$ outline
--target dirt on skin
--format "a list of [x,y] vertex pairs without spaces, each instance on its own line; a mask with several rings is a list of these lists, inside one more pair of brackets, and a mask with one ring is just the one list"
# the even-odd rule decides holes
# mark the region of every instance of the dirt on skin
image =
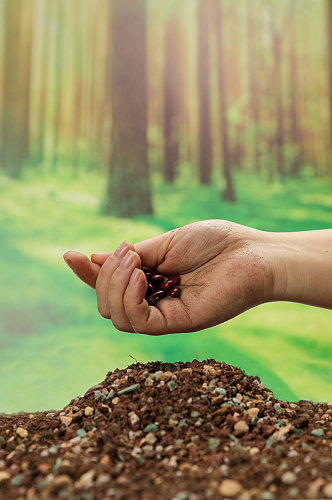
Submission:
[[211,359],[201,361],[166,363],[159,362],[137,363],[108,373],[104,381],[89,390],[85,397],[76,397],[63,410],[0,415],[0,500],[22,499],[35,500],[44,499],[103,500],[108,498],[127,500],[187,500],[224,499],[254,500],[305,499],[332,499],[332,404],[302,400],[292,403],[276,399],[257,376],[248,376],[239,368]]

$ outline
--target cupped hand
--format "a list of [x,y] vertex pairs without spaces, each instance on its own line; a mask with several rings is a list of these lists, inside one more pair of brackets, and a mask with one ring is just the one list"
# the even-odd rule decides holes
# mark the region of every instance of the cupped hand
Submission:
[[[92,254],[91,261],[84,255],[77,252],[67,252],[63,257],[80,279],[96,290],[98,309],[102,316],[111,320],[116,328],[122,331],[156,335],[197,331],[226,321],[252,307],[272,299],[273,277],[271,268],[264,244],[264,232],[227,221],[217,220],[209,220],[194,223],[173,230],[156,237],[142,241],[134,245],[124,241],[116,251]],[[181,276],[181,294],[179,298],[165,297],[154,306],[149,306],[144,298],[147,284],[141,265],[156,269],[165,276],[171,276],[177,274]]]

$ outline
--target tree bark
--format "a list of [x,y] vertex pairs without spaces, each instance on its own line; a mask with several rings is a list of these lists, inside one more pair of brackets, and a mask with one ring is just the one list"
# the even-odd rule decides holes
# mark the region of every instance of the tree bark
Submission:
[[35,160],[38,163],[43,163],[45,155],[44,136],[46,117],[47,88],[48,74],[48,60],[50,52],[49,47],[49,37],[48,37],[50,6],[47,2],[39,4],[43,6],[42,11],[42,21],[43,25],[41,41],[42,40],[41,60],[40,71],[41,72],[39,94],[38,117],[37,124],[38,122]]
[[290,106],[291,130],[291,137],[292,143],[297,149],[291,168],[291,175],[297,176],[299,172],[301,164],[303,160],[301,133],[299,126],[298,105],[297,100],[298,80],[297,57],[296,31],[295,14],[295,5],[294,0],[291,0],[291,22],[289,52],[289,62],[290,66],[289,70],[291,99]]
[[105,208],[106,213],[124,217],[152,213],[150,184],[149,178],[147,134],[147,92],[146,69],[146,0],[112,0],[110,4],[111,12],[111,60],[112,64],[111,75],[112,131],[112,152],[110,164],[107,197]]
[[[30,78],[31,41],[32,33],[32,13],[33,3],[26,4],[21,0],[14,1],[7,0],[5,6],[5,21],[3,82],[3,102],[1,118],[1,140],[0,163],[2,168],[12,177],[19,177],[25,160],[29,157],[29,108]],[[25,24],[23,30],[20,22]],[[20,20],[24,13],[25,19]]]
[[276,132],[275,139],[276,151],[277,169],[280,176],[283,177],[285,173],[284,158],[284,154],[283,150],[284,146],[284,126],[283,103],[282,99],[281,76],[281,35],[275,30],[273,30],[272,37],[273,50],[274,78],[275,101],[276,119]]
[[254,15],[254,9],[252,3],[248,1],[247,14],[247,26],[248,48],[248,70],[249,92],[249,114],[254,130],[254,138],[253,136],[254,147],[255,169],[257,173],[260,169],[259,144],[259,135],[258,131],[259,121],[259,100],[258,77],[257,54],[256,50],[257,46],[257,26],[255,26]]
[[212,151],[211,144],[210,106],[210,84],[209,73],[210,69],[209,58],[209,25],[208,27],[209,14],[208,10],[210,4],[209,0],[199,1],[198,18],[198,86],[199,112],[199,166],[200,182],[203,184],[209,184],[211,180]]
[[63,21],[64,17],[62,0],[57,0],[57,5],[56,16],[57,20],[56,27],[56,49],[55,63],[56,67],[55,76],[55,91],[56,95],[55,100],[55,111],[53,133],[53,158],[52,156],[53,171],[56,171],[59,156],[60,130],[60,109],[62,93],[63,65],[63,49],[64,45],[63,40]]
[[327,0],[327,36],[328,40],[327,41],[328,45],[327,48],[328,60],[329,82],[329,88],[330,110],[330,137],[331,159],[332,164],[332,0]]
[[215,11],[214,15],[216,26],[217,57],[218,67],[218,82],[219,104],[220,125],[221,131],[222,153],[223,174],[226,186],[221,196],[227,201],[235,202],[235,193],[231,173],[229,148],[228,125],[226,113],[227,113],[227,108],[225,78],[225,66],[224,51],[222,33],[222,25],[223,15],[220,4],[220,0],[214,0]]
[[175,16],[168,20],[166,27],[165,40],[165,60],[163,77],[164,83],[163,93],[164,103],[163,125],[164,137],[164,178],[166,182],[173,183],[176,176],[176,169],[179,159],[179,112],[180,102],[179,98],[180,80],[179,69],[180,61],[179,62],[178,24]]

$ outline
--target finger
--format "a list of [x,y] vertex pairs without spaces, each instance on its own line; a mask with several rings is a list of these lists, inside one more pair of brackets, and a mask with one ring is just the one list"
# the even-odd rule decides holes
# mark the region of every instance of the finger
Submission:
[[168,232],[158,236],[144,240],[135,244],[134,247],[135,251],[139,254],[143,266],[150,267],[154,269],[158,267],[165,260],[169,247],[174,235],[174,230]]
[[[91,261],[101,266],[106,262],[107,258],[113,254],[115,252],[97,252],[99,253],[95,253],[91,254]],[[135,251],[134,245],[129,242],[126,242],[131,250]]]
[[73,251],[68,251],[62,256],[67,264],[80,279],[91,287],[95,289],[96,282],[100,269],[99,265],[90,261],[87,256],[81,253]]
[[[98,253],[95,253],[91,254],[91,261],[102,266],[105,262],[107,259],[113,252],[102,252]],[[132,244],[132,249],[134,249],[133,245]]]
[[119,265],[122,259],[132,246],[132,244],[125,241],[117,248],[116,252],[111,252],[111,253],[104,263],[100,269],[96,282],[96,290],[98,309],[99,313],[106,319],[110,319],[111,317],[110,309],[108,301],[108,291],[110,282],[113,274]]
[[138,333],[153,335],[159,335],[165,333],[170,333],[167,328],[167,323],[160,309],[154,306],[149,306],[147,302],[144,298],[146,289],[146,280],[143,271],[135,269],[131,276],[123,298],[123,302],[126,315],[134,331]]
[[[130,249],[122,260],[118,268],[114,271],[108,291],[108,300],[112,321],[116,328],[121,331],[134,332],[126,314],[123,301],[124,295],[131,276],[135,268],[140,268],[141,261],[139,255],[131,250]],[[147,283],[144,277],[145,283],[145,292],[147,287]]]

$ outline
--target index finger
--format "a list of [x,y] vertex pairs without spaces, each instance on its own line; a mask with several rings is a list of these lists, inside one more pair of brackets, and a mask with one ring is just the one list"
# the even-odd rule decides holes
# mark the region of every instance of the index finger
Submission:
[[71,267],[73,271],[80,279],[91,287],[95,288],[97,278],[101,267],[97,264],[90,261],[87,256],[79,252],[73,251],[67,251],[63,256],[67,264]]

